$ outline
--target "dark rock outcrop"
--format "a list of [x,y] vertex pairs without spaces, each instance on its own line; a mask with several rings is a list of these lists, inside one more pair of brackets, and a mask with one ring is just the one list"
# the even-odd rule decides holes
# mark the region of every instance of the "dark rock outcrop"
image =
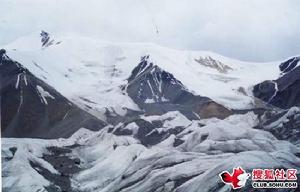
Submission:
[[287,109],[293,106],[300,106],[300,68],[299,64],[300,57],[294,57],[282,63],[279,67],[282,73],[280,77],[276,80],[271,81],[269,80],[263,82],[259,84],[255,85],[253,90],[254,96],[270,104],[283,109]]
[[300,57],[293,57],[284,62],[280,64],[279,69],[280,67],[280,70],[283,74],[289,72],[295,68],[300,60]]
[[60,44],[62,42],[60,41],[56,41],[52,38],[48,32],[42,30],[40,34],[42,46],[42,48],[44,48],[54,45]]
[[209,57],[201,57],[197,59],[195,59],[195,61],[204,66],[207,67],[214,69],[216,69],[218,72],[223,73],[227,73],[231,70],[234,70],[231,67],[219,61],[212,58],[213,57],[207,56]]
[[162,69],[148,61],[149,56],[143,56],[138,66],[133,70],[131,75],[128,79],[128,84],[124,88],[127,93],[140,108],[144,110],[148,114],[153,115],[162,114],[171,111],[179,111],[190,119],[205,118],[215,117],[223,119],[232,114],[232,111],[206,97],[193,94],[193,93],[185,88],[183,84],[170,73]]
[[107,124],[79,108],[60,94],[53,88],[41,80],[36,77],[19,63],[11,59],[5,54],[5,50],[0,50],[0,66],[1,98],[1,132],[3,137],[15,137],[38,138],[53,138],[68,137],[82,127],[93,130],[99,130]]

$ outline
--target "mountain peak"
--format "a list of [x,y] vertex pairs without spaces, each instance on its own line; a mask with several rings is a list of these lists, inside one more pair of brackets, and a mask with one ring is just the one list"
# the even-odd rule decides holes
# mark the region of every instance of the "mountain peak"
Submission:
[[153,64],[154,63],[150,61],[150,55],[146,55],[141,57],[141,61],[140,62],[133,70],[130,77],[128,78],[128,82],[133,81],[131,80],[136,79],[144,75],[144,74],[149,72],[154,73],[156,71],[161,71],[161,70],[158,66]]
[[128,85],[131,86],[135,84],[139,84],[139,88],[137,94],[137,98],[144,102],[149,103],[160,102],[164,102],[168,101],[166,94],[168,94],[164,88],[171,88],[171,86],[175,87],[179,89],[186,89],[181,82],[175,78],[172,74],[167,72],[151,62],[149,58],[151,56],[147,55],[141,58],[141,62],[134,68],[131,75],[128,79]]
[[6,55],[6,50],[4,49],[0,49],[0,56],[4,55],[5,53]]
[[196,95],[185,87],[182,82],[176,79],[174,75],[153,64],[150,60],[148,55],[141,58],[141,62],[134,68],[131,75],[128,79],[128,83],[124,88],[133,101],[142,109],[146,111],[146,113],[160,115],[170,111],[174,111],[178,110],[191,119],[198,119],[201,113],[201,118],[213,117],[224,118],[231,114],[230,110],[216,103],[209,98],[204,96]]
[[296,56],[298,57],[293,57],[281,63],[279,67],[281,72],[282,72],[282,74],[289,72],[294,69],[299,65],[300,57],[300,56]]
[[6,50],[4,49],[0,49],[0,56],[1,60],[7,60],[8,58],[8,56],[6,54]]

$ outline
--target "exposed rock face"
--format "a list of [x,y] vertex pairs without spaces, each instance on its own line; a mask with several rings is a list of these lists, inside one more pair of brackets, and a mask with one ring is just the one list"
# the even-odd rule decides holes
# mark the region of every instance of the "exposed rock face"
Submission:
[[214,59],[209,56],[207,57],[201,57],[197,59],[195,59],[195,61],[206,67],[212,68],[215,69],[221,73],[227,73],[231,70],[234,70],[231,67]]
[[281,72],[284,74],[285,73],[287,73],[291,71],[298,66],[299,60],[300,62],[300,57],[293,57],[282,63],[281,63],[279,67]]
[[177,110],[181,112],[190,119],[198,119],[200,114],[200,118],[206,118],[213,117],[224,118],[230,115],[231,111],[221,105],[216,103],[209,98],[197,95],[195,95],[184,87],[184,85],[171,74],[167,72],[150,62],[149,61],[149,56],[144,56],[138,66],[133,70],[131,75],[128,79],[128,83],[125,88],[126,91],[133,100],[136,103],[149,114],[162,114],[171,111],[175,111]]
[[268,80],[265,81],[259,84],[254,86],[253,93],[254,91],[254,96],[263,100],[269,103],[271,100],[273,95],[275,94],[276,90],[276,82]]
[[0,71],[1,93],[1,127],[2,136],[7,137],[49,138],[68,137],[82,127],[94,130],[98,130],[105,126],[105,123],[77,107],[65,98],[54,89],[41,80],[37,78],[19,63],[10,59],[5,53],[5,50],[0,50]]
[[281,108],[287,109],[293,106],[300,106],[300,68],[299,63],[300,57],[294,57],[282,63],[279,67],[283,75],[276,80],[271,81],[269,80],[263,82],[254,86],[253,92],[255,97],[259,98],[268,103]]
[[51,37],[49,33],[45,31],[42,30],[40,34],[42,46],[43,48],[48,47],[55,44],[59,44],[62,42],[57,42],[53,39]]
[[206,118],[204,119],[215,117],[220,119],[224,119],[229,116],[232,115],[232,111],[231,111],[219,104],[215,102],[211,101],[212,102],[208,102],[205,104],[200,108],[199,109],[199,114],[201,118]]
[[50,37],[48,33],[44,31],[41,31],[40,37],[41,35],[41,40],[42,46],[45,46],[49,43]]

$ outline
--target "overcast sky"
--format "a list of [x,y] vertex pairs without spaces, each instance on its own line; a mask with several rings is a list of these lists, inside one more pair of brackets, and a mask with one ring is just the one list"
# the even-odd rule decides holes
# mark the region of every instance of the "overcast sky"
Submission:
[[231,57],[251,61],[269,61],[282,59],[294,55],[300,54],[300,0],[295,0],[0,0],[0,46],[17,38],[43,29],[51,33],[68,32],[91,36],[113,41],[128,41],[151,42],[170,47],[182,49],[209,50]]

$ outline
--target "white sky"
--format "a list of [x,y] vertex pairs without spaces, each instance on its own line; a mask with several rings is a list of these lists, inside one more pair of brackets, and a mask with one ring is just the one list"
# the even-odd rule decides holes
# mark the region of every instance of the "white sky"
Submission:
[[[266,61],[282,59],[294,55],[300,54],[300,0],[295,0],[0,0],[0,46],[17,38],[43,29],[51,33],[68,32],[91,36],[113,41],[128,41],[151,42],[170,47],[182,49],[209,50],[231,57],[243,60],[258,61]],[[156,33],[155,24],[158,28],[160,34]]]

